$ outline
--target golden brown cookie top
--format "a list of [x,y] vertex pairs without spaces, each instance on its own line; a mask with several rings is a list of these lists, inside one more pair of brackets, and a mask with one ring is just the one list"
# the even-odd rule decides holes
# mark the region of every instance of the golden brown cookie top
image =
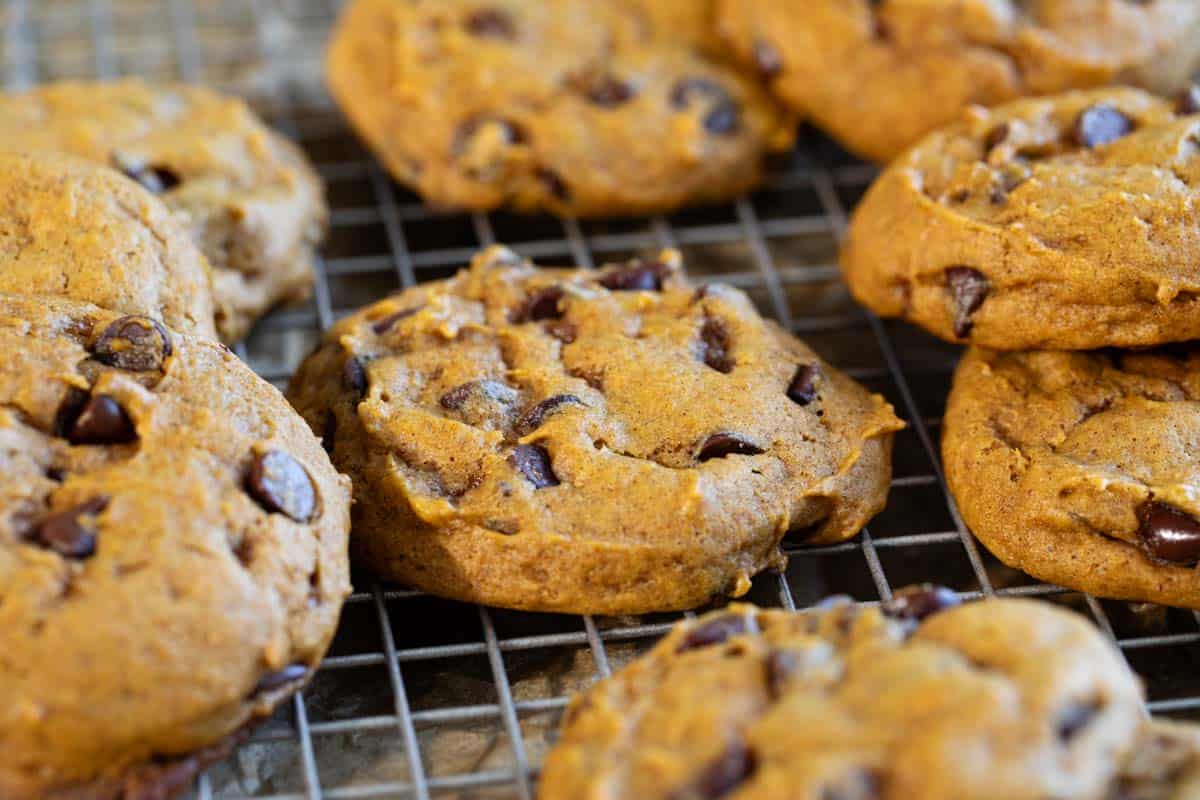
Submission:
[[1200,115],[1190,93],[1178,99],[1163,99],[1132,89],[1106,89],[1019,101],[990,110],[972,108],[956,123],[925,138],[882,173],[855,212],[842,258],[843,274],[856,297],[879,314],[907,318],[943,338],[1001,349],[1084,349],[1108,346],[1146,346],[1200,337],[1199,282],[1191,265],[1200,245],[1195,233],[1196,180],[1200,178]]
[[[943,610],[954,596],[945,590],[923,588],[903,593],[881,610],[833,602],[805,614],[738,605],[681,623],[649,653],[575,699],[567,711],[562,738],[545,763],[540,799],[587,797],[642,800],[785,797],[908,800],[1171,797],[1169,793],[1121,795],[1120,790],[1175,788],[1183,779],[1150,767],[1191,763],[1194,774],[1199,738],[1193,730],[1157,729],[1143,722],[1141,686],[1112,644],[1080,616],[1042,602],[995,598]],[[1158,756],[1127,767],[1128,758],[1151,754],[1145,743],[1155,736]]]
[[326,649],[349,587],[346,551],[350,486],[333,469],[319,443],[279,393],[220,344],[171,332],[154,321],[57,298],[0,295],[0,512],[0,626],[4,640],[0,662],[0,796],[45,798],[53,789],[113,797],[128,771],[216,744],[249,720],[263,715],[308,676]]
[[[481,552],[552,546],[617,572],[640,555],[648,572],[662,557],[682,572],[663,570],[651,581],[613,575],[614,588],[590,593],[570,575],[553,576],[537,594],[526,597],[515,567],[507,578],[498,558],[485,562],[499,593],[488,600],[526,607],[633,609],[688,607],[724,591],[746,592],[751,574],[783,560],[776,548],[784,532],[804,529],[808,542],[825,543],[850,538],[882,505],[890,472],[890,434],[901,427],[888,404],[831,367],[805,345],[758,315],[747,296],[728,286],[691,287],[683,278],[678,253],[593,270],[539,269],[497,246],[477,256],[470,269],[449,280],[421,285],[360,311],[331,328],[324,344],[298,371],[289,395],[316,431],[324,431],[336,463],[358,480],[361,540],[394,541],[395,509],[407,511],[429,536]],[[433,551],[431,561],[456,561]]]
[[281,300],[304,291],[311,284],[310,251],[322,234],[326,216],[320,181],[296,146],[268,128],[241,100],[222,96],[206,88],[176,84],[154,85],[135,80],[109,82],[67,82],[44,85],[24,93],[0,94],[0,150],[30,151],[53,150],[69,153],[118,169],[156,194],[173,210],[186,212],[189,231],[213,266],[217,324],[222,337],[231,341],[244,334],[253,320]]
[[931,131],[950,122],[969,104],[994,105],[1020,97],[1116,83],[1134,84],[1168,94],[1184,87],[1200,65],[1200,7],[1190,0],[1135,2],[1128,0],[1035,0],[1031,3],[984,0],[807,0],[803,4],[768,0],[718,0],[718,28],[741,59],[768,79],[775,94],[804,115],[811,118],[854,152],[886,163]]
[[357,0],[346,10],[335,32],[329,58],[330,87],[352,121],[397,177],[435,204],[476,209],[507,207],[585,216],[657,212],[687,203],[731,196],[759,179],[763,152],[788,147],[792,134],[790,121],[753,81],[716,58],[709,3],[648,3],[643,0],[533,2],[460,0],[420,4],[375,0]]
[[151,316],[174,330],[215,338],[209,265],[178,219],[153,195],[115,171],[75,157],[51,153],[28,154],[0,153],[0,292],[40,295],[59,295],[91,303],[110,310]]

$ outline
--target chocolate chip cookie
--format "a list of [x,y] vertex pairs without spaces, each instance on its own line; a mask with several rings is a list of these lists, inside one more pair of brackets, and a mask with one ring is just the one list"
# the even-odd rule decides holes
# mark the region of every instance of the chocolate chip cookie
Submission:
[[917,800],[1186,798],[1200,786],[1200,733],[1195,728],[1143,721],[1141,686],[1110,642],[1078,615],[1048,604],[1023,599],[992,599],[945,609],[947,591],[923,588],[904,593],[882,609],[834,603],[806,614],[738,605],[680,624],[648,654],[574,699],[566,714],[561,741],[546,759],[539,800],[603,797],[609,800],[684,800],[810,798],[846,800]]
[[63,298],[0,295],[0,573],[0,794],[14,800],[51,797],[124,798],[167,797],[308,679],[332,637],[348,586],[347,544],[350,492],[347,480],[336,473],[316,438],[279,393],[218,343],[169,331],[154,319],[109,311]]
[[217,329],[227,342],[243,337],[255,320],[279,303],[302,299],[310,292],[314,248],[322,236],[327,216],[320,180],[296,146],[264,125],[242,101],[224,97],[204,88],[178,85],[151,85],[129,80],[110,83],[64,83],[47,85],[22,94],[0,94],[0,150],[60,150],[114,167],[160,197],[170,209],[185,212],[189,230],[212,265]]
[[149,316],[178,331],[215,338],[210,268],[181,223],[154,195],[108,168],[74,157],[55,153],[27,154],[0,153],[0,292],[67,296],[115,311]]
[[998,0],[718,0],[718,27],[742,62],[763,74],[776,96],[813,121],[855,153],[881,162],[892,160],[926,134],[950,122],[969,104],[994,105],[1020,98],[1123,82],[1167,94],[1182,90],[1200,65],[1200,6],[1192,0],[1037,0],[1030,2]]
[[958,123],[931,135],[891,165],[868,192],[854,214],[842,260],[844,276],[856,298],[881,315],[905,317],[944,339],[1000,349],[1087,349],[1108,346],[1146,346],[1200,337],[1200,279],[1193,265],[1200,252],[1194,207],[1200,200],[1200,97],[1191,92],[1169,101],[1130,88],[1070,93],[1050,98],[1019,101],[993,110],[971,109]]
[[785,564],[778,545],[786,533],[814,544],[852,537],[883,505],[890,477],[891,434],[901,427],[890,406],[823,362],[809,348],[757,314],[747,296],[727,286],[690,287],[682,277],[678,253],[611,266],[600,271],[539,269],[496,246],[451,280],[418,286],[367,308],[338,323],[294,378],[288,395],[356,485],[354,550],[363,563],[391,578],[446,597],[520,609],[590,613],[627,613],[694,607],[721,593],[744,594],[758,571]]
[[1127,351],[998,353],[972,348],[958,367],[947,409],[942,443],[946,475],[964,519],[974,533],[998,558],[1040,579],[1105,596],[1200,608],[1200,493],[1196,489],[1200,458],[1200,345],[1189,344],[1138,352]]
[[794,125],[753,80],[715,56],[711,0],[683,3],[640,0],[557,0],[553,3],[524,0],[455,0],[418,4],[379,0],[354,0],[335,30],[328,61],[330,90],[363,137],[396,177],[435,205],[481,210],[507,207],[576,216],[654,213],[694,202],[723,200],[742,192],[761,180],[763,154],[790,147]]

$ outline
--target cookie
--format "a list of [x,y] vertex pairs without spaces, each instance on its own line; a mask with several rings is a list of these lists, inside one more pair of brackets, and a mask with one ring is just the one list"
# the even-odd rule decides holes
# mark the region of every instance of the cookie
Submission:
[[495,246],[450,280],[421,285],[368,307],[336,324],[293,378],[288,397],[320,434],[339,468],[352,476],[356,489],[354,550],[361,562],[385,576],[438,595],[510,608],[586,613],[630,613],[697,606],[722,593],[744,594],[754,573],[786,562],[778,544],[787,532],[810,543],[832,543],[852,537],[884,504],[890,477],[891,434],[901,427],[890,406],[826,364],[801,342],[758,315],[744,293],[718,284],[695,290],[684,281],[677,252],[594,271],[540,269]]
[[1200,457],[1200,345],[1188,344],[1148,351],[998,353],[972,348],[959,365],[946,411],[942,446],[946,477],[964,519],[977,538],[1001,560],[1040,579],[1099,595],[1200,609],[1200,504],[1195,481]]
[[676,2],[561,0],[551,3],[522,0],[449,0],[437,3],[398,3],[393,0],[354,0],[339,21],[332,40],[327,69],[330,88],[351,122],[396,178],[436,205],[477,210],[505,207],[575,216],[646,214],[674,209],[684,204],[724,200],[747,190],[762,179],[764,153],[790,148],[794,125],[753,80],[716,57],[711,0]]
[[334,632],[348,584],[349,484],[333,469],[319,442],[278,392],[217,342],[168,331],[157,322],[60,298],[0,295],[0,601],[0,796],[14,800],[50,797],[166,797],[311,677]]
[[29,155],[0,152],[0,292],[36,295],[61,295],[123,313],[149,316],[180,332],[216,338],[209,265],[180,222],[155,196],[112,170],[75,157],[51,153]]
[[559,744],[547,755],[539,800],[600,797],[610,800],[661,800],[813,798],[856,800],[918,800],[1184,798],[1179,790],[1195,784],[1200,731],[1142,720],[1142,688],[1114,646],[1080,616],[1049,604],[1020,599],[991,599],[942,610],[952,592],[922,588],[903,594],[883,610],[834,602],[807,614],[737,605],[678,625],[652,651],[571,701]]
[[949,341],[966,342],[1001,350],[1139,347],[1200,337],[1200,280],[1192,265],[1200,255],[1193,207],[1200,199],[1193,182],[1200,179],[1200,118],[1189,94],[1173,102],[1127,88],[1070,93],[1052,98],[1025,100],[992,110],[972,109],[957,123],[924,139],[885,171],[856,209],[842,256],[843,275],[855,297],[879,315],[904,318]]
[[717,28],[747,68],[757,68],[778,98],[820,126],[850,150],[875,161],[889,162],[930,132],[949,123],[969,104],[992,106],[1023,97],[1123,83],[1167,94],[1182,90],[1200,66],[1200,7],[1192,0],[1039,0],[1035,2],[995,2],[991,0],[718,0]]
[[241,100],[224,97],[204,88],[179,85],[149,85],[133,79],[109,83],[62,83],[43,86],[22,94],[0,94],[0,149],[26,151],[51,149],[66,152],[116,168],[160,197],[171,210],[185,212],[189,231],[212,265],[217,327],[223,340],[233,341],[245,335],[255,320],[278,304],[307,298],[313,279],[314,247],[322,237],[327,217],[320,180],[295,145],[266,127]]

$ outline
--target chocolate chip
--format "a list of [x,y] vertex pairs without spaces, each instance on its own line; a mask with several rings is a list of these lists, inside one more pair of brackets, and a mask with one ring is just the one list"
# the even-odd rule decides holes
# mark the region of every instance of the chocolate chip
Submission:
[[769,695],[773,700],[781,697],[798,668],[799,664],[796,653],[788,650],[772,650],[766,659],[766,666],[767,686]]
[[1178,94],[1176,98],[1175,110],[1178,115],[1189,115],[1200,113],[1200,84],[1193,84]]
[[338,420],[336,414],[332,411],[327,411],[325,417],[321,435],[323,449],[328,453],[332,453],[334,450],[338,425]]
[[1144,550],[1155,559],[1172,564],[1193,565],[1200,559],[1200,522],[1180,510],[1162,503],[1150,502],[1143,507],[1140,514],[1140,525],[1137,534]]
[[372,323],[372,330],[377,334],[381,335],[387,333],[395,324],[401,320],[416,314],[424,308],[424,304],[420,304],[415,306],[397,311],[381,318]]
[[882,605],[882,610],[886,615],[895,619],[918,622],[936,613],[961,604],[961,600],[951,589],[931,584],[923,584],[899,589],[889,601]]
[[96,547],[96,536],[91,522],[85,523],[83,519],[94,517],[102,512],[108,507],[110,500],[107,496],[98,496],[71,508],[52,514],[43,519],[34,531],[31,538],[34,542],[54,551],[66,558],[81,559],[89,557],[94,554]]
[[546,326],[546,331],[552,336],[564,344],[570,344],[576,341],[578,330],[576,326],[569,322],[563,321],[550,322]]
[[1076,119],[1073,130],[1073,138],[1080,147],[1092,148],[1113,142],[1131,133],[1134,129],[1134,121],[1113,106],[1098,104],[1083,110]]
[[506,11],[496,8],[480,8],[467,15],[463,22],[463,27],[471,34],[479,37],[514,41],[516,37],[516,26],[511,16]]
[[173,352],[172,340],[166,329],[157,321],[147,317],[137,316],[125,316],[109,324],[100,335],[90,349],[92,356],[105,365],[128,371],[162,370],[166,360]]
[[565,296],[564,290],[556,285],[533,290],[527,297],[523,305],[513,316],[513,321],[517,323],[550,319],[559,319],[564,315],[559,303]]
[[731,793],[751,777],[756,767],[756,761],[753,754],[744,743],[738,742],[729,746],[716,758],[705,767],[691,784],[672,795],[672,800],[719,800]]
[[67,439],[74,445],[112,445],[128,443],[136,440],[138,436],[132,420],[120,404],[109,395],[99,394],[91,397],[83,406],[67,433]]
[[679,80],[672,88],[670,95],[671,105],[678,110],[687,110],[695,100],[708,100],[709,108],[703,119],[703,126],[711,133],[722,135],[736,133],[740,128],[740,108],[722,85],[716,81],[706,77],[692,77]]
[[762,448],[736,434],[724,432],[714,434],[704,441],[697,456],[698,460],[702,462],[731,455],[757,455],[765,452]]
[[365,396],[368,386],[368,382],[365,369],[362,362],[359,358],[352,356],[344,362],[342,377],[343,387],[356,398],[360,399]]
[[317,507],[317,491],[306,469],[294,458],[286,452],[276,449],[255,455],[246,480],[246,490],[267,511],[281,513],[297,522],[306,523],[314,517]]
[[89,398],[89,394],[74,386],[67,388],[56,414],[54,422],[54,435],[66,438],[73,427]]
[[666,266],[658,262],[646,262],[639,260],[634,260],[625,264],[608,268],[598,279],[599,284],[612,291],[661,291],[664,278],[668,271]]
[[453,411],[485,412],[485,408],[473,408],[477,406],[512,405],[519,398],[516,390],[501,382],[484,379],[467,382],[453,388],[441,396],[439,403],[443,408]]
[[455,155],[462,155],[467,149],[471,140],[485,128],[491,126],[498,128],[506,144],[520,144],[527,141],[527,133],[519,124],[490,114],[479,114],[462,121],[455,130],[452,151]]
[[707,317],[702,325],[700,333],[702,356],[704,363],[711,368],[719,372],[728,374],[734,369],[734,361],[730,355],[731,344],[728,328],[721,320],[711,317]]
[[783,60],[778,50],[770,41],[760,38],[754,42],[753,51],[754,60],[761,75],[768,79],[776,77],[783,70]]
[[807,406],[819,397],[816,384],[821,375],[819,365],[815,364],[799,364],[786,390],[787,397],[800,406]]
[[161,194],[174,188],[180,184],[182,179],[177,172],[164,165],[152,165],[123,156],[115,153],[112,160],[115,167],[129,178],[139,183],[142,187],[155,194]]
[[552,197],[562,202],[566,202],[570,200],[570,191],[564,179],[556,172],[546,167],[539,166],[534,171],[534,175],[545,188]]
[[1070,741],[1091,723],[1103,708],[1098,702],[1093,700],[1088,702],[1071,704],[1059,714],[1055,724],[1055,731],[1060,741],[1066,743]]
[[273,691],[303,679],[309,673],[309,667],[304,664],[291,664],[280,670],[268,673],[257,682],[251,694],[260,694]]
[[726,614],[703,621],[689,631],[677,648],[680,653],[723,643],[733,636],[749,633],[758,633],[758,627],[753,616],[745,614]]
[[972,316],[982,305],[990,290],[990,281],[980,272],[970,267],[956,266],[946,270],[947,286],[952,296],[955,307],[954,334],[959,338],[966,338],[971,332],[973,325]]
[[550,456],[546,449],[537,445],[517,445],[510,456],[510,461],[536,489],[558,486],[560,482],[553,471]]
[[1006,141],[1010,133],[1010,126],[1008,122],[1003,122],[990,129],[986,135],[984,141],[984,147],[985,153],[989,152],[999,145]]
[[636,93],[630,84],[610,74],[603,74],[588,78],[583,89],[584,95],[591,103],[604,108],[615,108],[633,99]]
[[546,418],[565,405],[585,405],[581,399],[571,394],[559,394],[541,401],[524,413],[517,422],[515,428],[518,434],[524,436],[540,427],[544,422]]

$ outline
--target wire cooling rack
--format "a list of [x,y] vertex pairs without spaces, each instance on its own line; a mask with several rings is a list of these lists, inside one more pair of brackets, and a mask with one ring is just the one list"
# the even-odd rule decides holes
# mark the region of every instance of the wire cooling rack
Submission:
[[[140,76],[195,81],[247,95],[272,123],[301,143],[327,182],[333,223],[311,304],[277,312],[264,320],[237,353],[280,387],[334,319],[401,286],[450,275],[481,246],[500,241],[544,263],[592,266],[667,245],[682,249],[693,279],[726,281],[747,291],[764,312],[802,336],[827,358],[891,401],[910,426],[897,437],[894,480],[888,508],[851,543],[794,550],[786,573],[758,576],[748,599],[765,606],[804,607],[831,593],[845,593],[866,604],[890,598],[894,587],[927,580],[948,585],[967,597],[993,595],[1039,596],[1087,614],[1112,638],[1148,685],[1151,713],[1200,719],[1200,625],[1194,613],[1099,600],[1038,582],[992,559],[967,533],[947,493],[937,454],[940,420],[957,351],[909,327],[880,321],[853,305],[838,278],[835,255],[848,213],[876,173],[810,131],[764,190],[733,204],[695,209],[663,218],[578,222],[503,214],[467,215],[433,212],[389,179],[352,135],[320,86],[320,53],[340,3],[334,0],[2,0],[2,77],[10,89],[61,78]],[[196,798],[533,798],[539,769],[569,695],[617,669],[650,647],[681,615],[611,618],[524,614],[452,603],[359,576],[331,652],[308,689],[276,713],[230,758],[196,783]]]

